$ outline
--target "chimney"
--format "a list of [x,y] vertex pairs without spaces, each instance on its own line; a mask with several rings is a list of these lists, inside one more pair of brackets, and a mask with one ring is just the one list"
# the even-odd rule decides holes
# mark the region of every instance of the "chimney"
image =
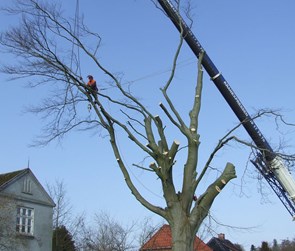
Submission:
[[220,233],[219,235],[218,233],[218,238],[221,240],[225,240],[225,234],[224,233]]

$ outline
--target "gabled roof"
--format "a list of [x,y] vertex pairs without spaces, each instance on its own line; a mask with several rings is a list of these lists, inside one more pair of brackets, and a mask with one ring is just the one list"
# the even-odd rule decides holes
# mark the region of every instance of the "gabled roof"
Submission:
[[224,238],[220,238],[214,237],[212,238],[211,238],[207,244],[210,247],[215,251],[242,251],[237,247],[230,241]]
[[12,172],[1,174],[0,175],[0,190],[1,190],[14,180],[18,178],[17,177],[21,176],[29,171],[29,168],[25,168],[27,169],[24,169]]
[[[36,186],[42,195],[44,199],[43,203],[44,203],[49,206],[54,207],[55,205],[54,201],[52,199],[44,188],[40,183],[33,173],[30,169],[31,168],[27,168],[25,169],[24,169],[12,172],[1,174],[0,175],[0,193],[1,193],[10,187],[14,183],[19,181],[22,177],[27,176],[31,177],[31,178]],[[36,201],[36,197],[33,196],[32,199],[33,197]]]
[[[171,229],[169,225],[165,224],[151,237],[151,239],[146,242],[140,249],[140,251],[154,251],[159,250],[164,251],[168,251],[172,250],[172,238]],[[194,250],[203,251],[211,251],[213,250],[209,247],[201,240],[197,237],[195,237],[194,248]]]

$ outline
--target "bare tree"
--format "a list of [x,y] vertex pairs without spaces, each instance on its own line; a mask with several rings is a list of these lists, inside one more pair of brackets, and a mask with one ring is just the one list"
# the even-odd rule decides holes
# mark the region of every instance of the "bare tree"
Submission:
[[72,206],[71,206],[69,198],[67,197],[67,193],[64,182],[56,179],[54,184],[46,184],[46,187],[49,194],[55,203],[56,205],[53,211],[53,227],[56,228],[60,226],[65,225],[70,221],[71,215]]
[[[75,129],[91,130],[100,130],[108,135],[114,156],[123,175],[126,183],[135,198],[145,207],[152,212],[161,216],[170,224],[173,238],[173,250],[192,250],[193,241],[196,233],[203,221],[207,216],[214,200],[222,190],[232,179],[236,178],[235,168],[233,164],[227,163],[223,169],[203,193],[196,197],[195,192],[208,170],[216,153],[231,140],[236,139],[230,133],[221,139],[203,167],[198,165],[198,153],[200,142],[200,136],[198,132],[199,114],[201,107],[203,71],[201,64],[203,55],[200,55],[197,67],[197,81],[192,92],[192,106],[188,112],[189,118],[184,118],[177,108],[177,102],[171,99],[168,92],[173,84],[178,59],[184,41],[180,33],[179,42],[173,59],[171,74],[161,88],[163,99],[159,106],[161,115],[154,115],[140,99],[121,83],[121,78],[104,67],[103,60],[97,57],[97,52],[100,48],[101,37],[88,29],[81,18],[78,19],[79,37],[75,31],[77,25],[67,20],[56,5],[35,0],[20,1],[13,7],[5,10],[13,14],[21,14],[22,18],[20,26],[12,28],[1,34],[0,43],[3,50],[16,56],[18,60],[14,65],[6,65],[1,68],[2,72],[10,74],[13,79],[22,78],[31,78],[30,87],[46,86],[54,91],[52,96],[46,97],[42,104],[30,110],[46,118],[47,123],[42,134],[36,144],[47,144],[54,140],[61,140],[65,134]],[[160,183],[166,205],[157,205],[147,200],[136,186],[128,171],[126,164],[118,145],[119,140],[124,137],[128,138],[133,146],[142,153],[143,158],[152,159],[149,165],[143,164],[134,163],[134,168],[139,168],[154,175]],[[109,85],[114,89],[111,96],[101,92],[94,92],[85,83],[79,74],[79,60],[80,54],[89,59],[96,68],[107,76]],[[181,167],[183,180],[179,190],[175,186],[173,176],[175,166]],[[114,235],[119,234],[120,241],[124,243],[124,231],[116,226],[119,233],[110,233]],[[185,162],[176,164],[176,158],[181,154],[186,155]],[[85,113],[80,109],[90,103],[91,113]],[[168,135],[171,129],[176,137],[170,142]],[[105,231],[103,227],[99,235],[103,238],[110,238],[108,234],[104,237]],[[70,49],[73,45],[79,49],[79,54]],[[177,137],[181,138],[185,142],[181,143]],[[97,243],[92,238],[89,242]],[[175,1],[178,6],[181,1]]]
[[[68,193],[64,181],[59,180],[55,180],[54,184],[46,184],[47,191],[55,203],[56,205],[53,211],[53,232],[54,230],[53,246],[59,251],[61,245],[66,245],[67,244],[66,240],[70,241],[69,242],[69,246],[73,245],[72,242],[74,240],[76,248],[78,246],[84,232],[85,224],[86,219],[84,213],[76,215],[72,214],[72,205],[68,196]],[[59,235],[68,235],[70,232],[71,238],[65,238]],[[62,244],[58,242],[62,239]]]
[[1,194],[0,199],[0,250],[3,251],[7,251],[16,250],[17,247],[26,245],[24,239],[19,236],[16,230],[16,220],[15,215],[10,212],[16,212],[16,203],[14,199],[8,196],[2,196]]
[[72,208],[69,202],[69,198],[67,197],[65,185],[63,181],[56,180],[54,184],[53,185],[47,184],[46,186],[49,193],[49,194],[55,203],[56,205],[53,210],[53,232],[54,230],[53,246],[57,250],[61,250],[60,246],[65,243],[60,244],[59,242],[63,238],[59,235],[63,235],[68,233],[64,231],[60,231],[60,229],[64,229],[66,228],[64,227],[69,225],[71,221],[71,210]]
[[10,212],[16,209],[12,200],[8,198],[2,198],[1,196],[0,201],[1,199],[0,208],[0,221],[1,225],[0,232],[0,250],[9,250],[14,248],[10,246],[14,244],[13,239],[14,241],[16,232],[15,229],[16,223],[15,225],[13,221],[11,218]]
[[[135,238],[138,237],[140,246],[144,244],[159,227],[151,224],[151,219],[147,218],[138,224],[132,224],[129,226],[124,226],[114,219],[108,214],[104,212],[98,213],[93,217],[91,217],[93,221],[86,223],[86,218],[84,214],[76,216],[72,215],[72,208],[64,181],[56,180],[53,184],[46,184],[47,191],[56,204],[53,214],[53,229],[54,231],[53,246],[55,250],[59,250],[67,245],[71,246],[73,245],[72,241],[75,242],[74,246],[80,250],[87,250],[91,251],[102,250],[116,250],[120,251],[135,250]],[[140,230],[137,237],[135,231],[135,227]],[[71,234],[71,238],[66,238],[69,233]]]
[[143,220],[139,225],[140,230],[138,237],[138,242],[140,247],[144,245],[155,233],[164,223],[162,224],[153,224],[150,217],[144,219]]
[[98,251],[102,250],[109,251],[122,251],[133,250],[134,246],[133,241],[131,236],[135,225],[133,224],[130,226],[125,227],[117,221],[113,219],[106,213],[95,214],[94,220],[94,224],[92,226],[84,228],[84,233],[81,239],[82,247],[83,250],[92,251]]

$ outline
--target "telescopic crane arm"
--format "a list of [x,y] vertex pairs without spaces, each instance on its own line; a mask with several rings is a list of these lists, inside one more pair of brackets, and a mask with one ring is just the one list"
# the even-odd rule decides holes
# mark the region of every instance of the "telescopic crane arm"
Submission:
[[[295,217],[295,181],[281,159],[273,150],[259,129],[229,85],[221,73],[210,59],[207,53],[204,53],[202,64],[207,73],[231,108],[248,133],[259,150],[256,160],[252,162],[265,178],[284,205],[292,216]],[[189,27],[182,18],[177,10],[169,0],[158,0],[158,2],[179,31],[197,58],[199,57],[200,53],[205,52],[205,51]]]

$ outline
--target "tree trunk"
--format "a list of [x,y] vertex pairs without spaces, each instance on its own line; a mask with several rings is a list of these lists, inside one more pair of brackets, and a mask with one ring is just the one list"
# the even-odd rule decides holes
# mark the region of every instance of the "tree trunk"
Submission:
[[189,222],[182,222],[182,223],[171,226],[172,238],[173,239],[172,248],[173,251],[193,251],[193,246],[195,235],[192,230],[190,225]]
[[175,251],[193,251],[193,245],[195,237],[195,230],[193,226],[192,228],[191,222],[189,217],[183,208],[183,206],[180,199],[180,201],[175,202],[172,207],[169,208],[169,215],[167,219],[171,229],[172,239],[172,250]]

